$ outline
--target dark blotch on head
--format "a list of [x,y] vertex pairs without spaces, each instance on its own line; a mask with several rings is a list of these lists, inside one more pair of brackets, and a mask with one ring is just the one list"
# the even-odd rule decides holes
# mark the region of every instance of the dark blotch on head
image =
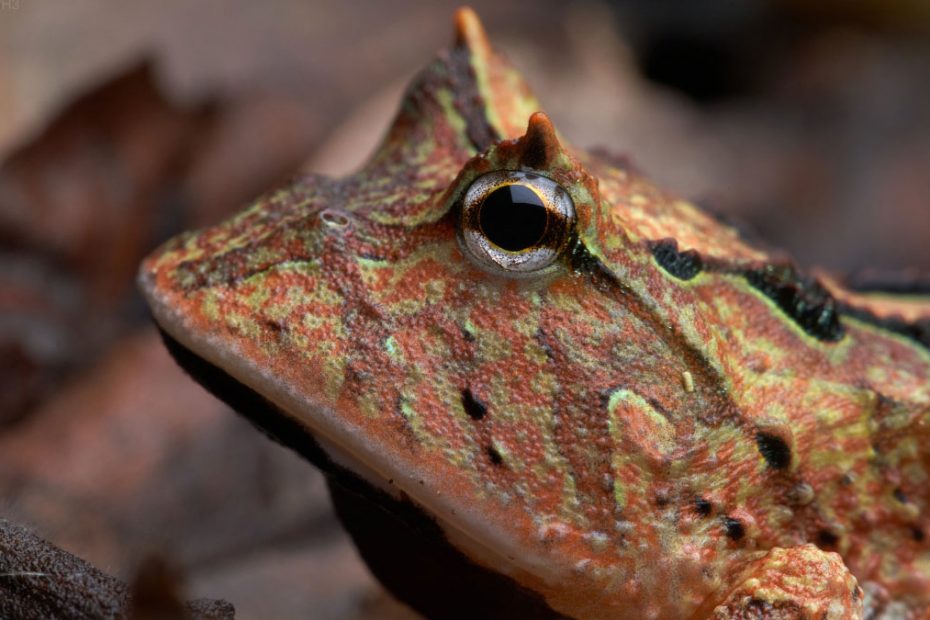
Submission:
[[925,539],[925,533],[923,529],[919,526],[911,526],[911,534],[913,539],[917,542],[923,542]]
[[808,334],[822,341],[838,341],[843,337],[844,330],[839,320],[839,315],[836,302],[830,294],[818,281],[797,271],[792,264],[780,264],[761,267],[744,271],[743,275],[752,286],[768,297],[800,327]]
[[734,541],[739,541],[743,539],[745,535],[745,528],[742,522],[737,519],[728,516],[724,518],[724,525],[727,537]]
[[[455,58],[461,60],[452,65],[448,78],[451,82],[451,92],[456,93],[453,103],[456,110],[466,122],[466,130],[469,140],[478,152],[482,152],[501,138],[497,130],[487,117],[485,100],[481,97],[475,72],[473,66],[467,60],[467,49],[463,47]],[[429,88],[433,84],[427,83],[424,87]]]
[[816,536],[816,543],[819,548],[832,549],[836,547],[839,541],[839,536],[833,532],[826,530],[820,530]]
[[493,465],[498,466],[503,464],[503,459],[501,455],[494,446],[489,445],[486,449],[487,454],[490,460]]
[[757,446],[762,456],[768,465],[774,469],[781,470],[785,469],[790,465],[791,459],[791,451],[784,439],[775,434],[764,432],[758,432],[756,435]]
[[901,503],[908,503],[908,499],[906,494],[904,492],[900,487],[896,487],[893,491],[893,495],[896,500]]
[[695,250],[679,251],[677,243],[674,239],[663,239],[651,245],[653,255],[661,267],[671,275],[682,280],[690,280],[702,271],[703,265],[701,257]]
[[700,516],[705,517],[709,516],[712,511],[712,506],[711,502],[704,498],[700,497],[695,499],[694,506],[696,511]]
[[487,407],[481,401],[476,398],[469,388],[464,388],[461,393],[462,404],[465,411],[470,418],[477,421],[483,419],[487,413]]

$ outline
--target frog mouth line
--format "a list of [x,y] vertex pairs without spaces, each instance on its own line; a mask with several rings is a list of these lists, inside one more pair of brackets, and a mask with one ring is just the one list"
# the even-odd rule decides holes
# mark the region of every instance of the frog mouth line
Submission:
[[[139,277],[139,285],[150,307],[154,322],[170,342],[175,342],[175,350],[187,352],[179,361],[183,368],[186,360],[189,372],[217,396],[251,419],[265,433],[297,451],[326,471],[330,463],[336,464],[389,496],[399,497],[403,494],[429,514],[453,544],[476,562],[507,575],[523,575],[541,588],[555,592],[573,574],[571,565],[563,557],[555,558],[545,549],[528,549],[506,534],[505,528],[495,527],[472,504],[455,501],[451,493],[431,492],[443,483],[436,472],[405,469],[395,459],[377,453],[378,446],[368,442],[362,429],[346,428],[338,413],[318,406],[294,386],[275,380],[268,368],[260,366],[231,342],[196,326],[194,318],[184,309],[185,301],[176,297],[179,292],[157,284],[157,269],[147,273],[144,268]],[[210,369],[224,377],[211,388],[207,376],[199,379],[197,369]]]
[[[371,570],[395,596],[410,603],[431,618],[448,612],[450,600],[458,600],[462,617],[486,617],[490,610],[508,609],[508,616],[559,620],[568,618],[554,611],[540,595],[522,586],[511,578],[474,562],[450,541],[437,521],[403,493],[395,497],[339,464],[327,453],[311,430],[283,412],[279,407],[222,369],[196,354],[159,326],[159,332],[170,354],[182,369],[213,395],[227,404],[272,440],[295,451],[322,471],[326,479],[337,515]],[[449,592],[449,584],[462,588],[462,592]],[[442,583],[429,583],[440,578]]]

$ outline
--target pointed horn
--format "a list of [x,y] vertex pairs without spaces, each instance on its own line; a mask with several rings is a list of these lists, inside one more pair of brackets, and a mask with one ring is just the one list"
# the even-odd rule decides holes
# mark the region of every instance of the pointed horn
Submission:
[[456,10],[454,17],[455,47],[464,47],[476,53],[490,54],[490,45],[485,30],[478,16],[471,7],[463,6]]
[[540,169],[548,167],[559,153],[561,147],[556,134],[555,129],[548,116],[542,112],[536,112],[530,116],[526,133],[520,140],[522,147],[521,163],[531,168]]

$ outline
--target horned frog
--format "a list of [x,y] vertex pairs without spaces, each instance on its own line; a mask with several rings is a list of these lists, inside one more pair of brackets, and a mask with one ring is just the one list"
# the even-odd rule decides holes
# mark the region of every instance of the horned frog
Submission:
[[269,194],[227,222],[173,239],[143,263],[140,284],[171,351],[192,375],[279,441],[301,452],[326,472],[337,511],[373,572],[392,592],[429,617],[658,618],[927,618],[930,605],[930,298],[849,291],[829,276],[813,277],[743,240],[737,231],[651,184],[621,159],[577,150],[561,138],[517,72],[492,50],[475,14],[466,8],[455,15],[455,43],[415,78],[381,147],[359,172],[341,180],[309,175]]

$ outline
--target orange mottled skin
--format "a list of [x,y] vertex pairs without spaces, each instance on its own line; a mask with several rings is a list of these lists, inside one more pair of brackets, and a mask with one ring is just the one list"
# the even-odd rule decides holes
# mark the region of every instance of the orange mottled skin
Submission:
[[[456,45],[428,66],[411,86],[385,142],[360,172],[340,180],[308,175],[268,195],[228,222],[175,238],[146,260],[139,276],[157,320],[173,338],[261,394],[384,487],[403,493],[435,519],[462,553],[541,595],[554,611],[576,618],[896,618],[926,618],[930,607],[930,299],[915,297],[890,302],[777,266],[778,258],[743,241],[736,232],[610,159],[574,149],[556,135],[517,73],[491,50],[472,12],[458,13]],[[561,184],[574,201],[578,221],[556,267],[536,277],[513,279],[479,268],[457,241],[461,195],[478,175],[501,169],[534,171]]]

